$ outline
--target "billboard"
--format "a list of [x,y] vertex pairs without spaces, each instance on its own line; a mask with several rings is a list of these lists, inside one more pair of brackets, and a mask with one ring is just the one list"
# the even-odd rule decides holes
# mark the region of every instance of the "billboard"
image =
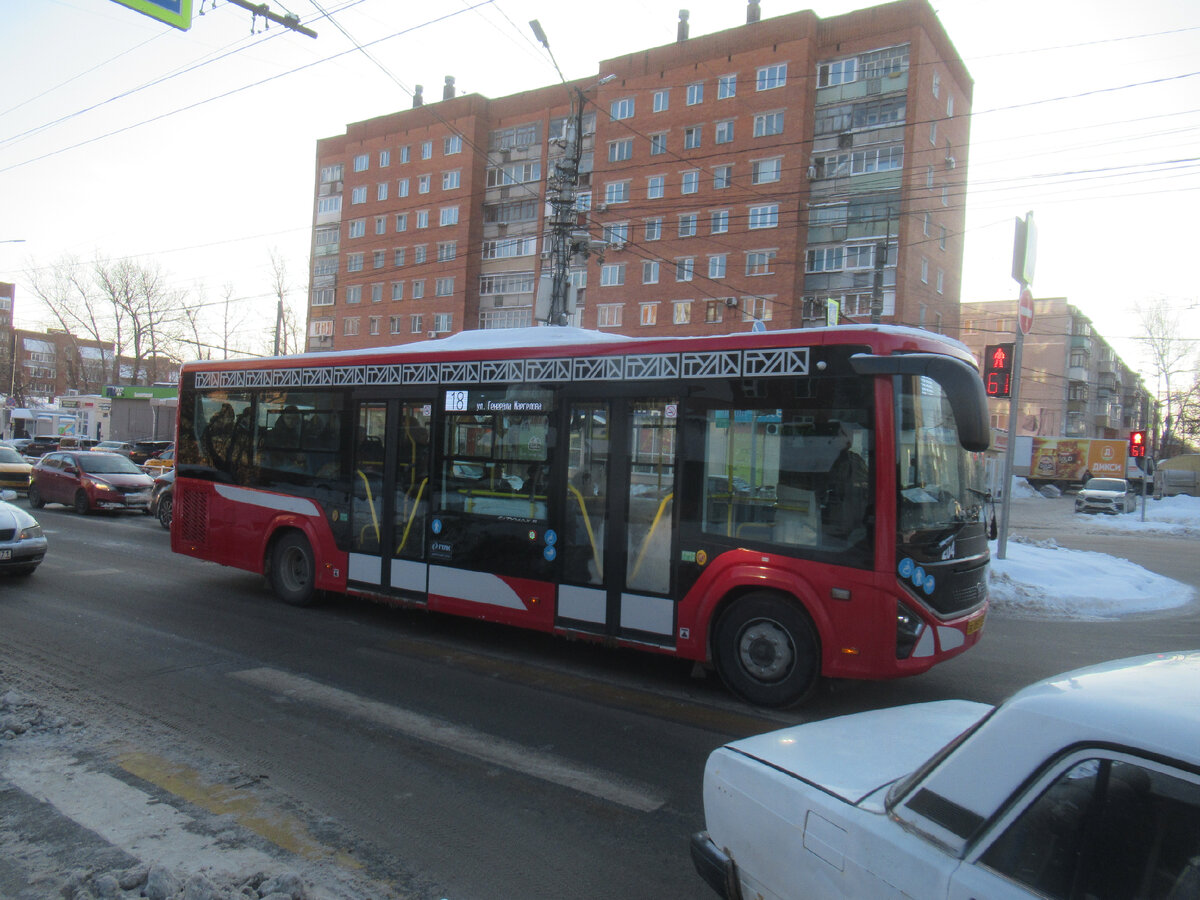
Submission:
[[1127,440],[1076,439],[1032,437],[1029,478],[1042,480],[1082,482],[1089,474],[1094,477],[1125,478]]

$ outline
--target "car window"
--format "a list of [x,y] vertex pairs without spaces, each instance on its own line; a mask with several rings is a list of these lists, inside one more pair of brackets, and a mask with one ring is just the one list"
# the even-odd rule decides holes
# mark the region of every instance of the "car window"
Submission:
[[1200,882],[1200,783],[1155,768],[1121,760],[1094,758],[1077,763],[1061,775],[1017,818],[981,857],[982,864],[1048,898],[1088,897],[1094,900],[1119,900],[1132,897],[1155,898],[1196,897]]
[[97,454],[78,457],[78,463],[83,471],[96,474],[144,474],[140,468],[135,465],[127,458],[118,454],[98,453]]
[[23,463],[24,461],[20,454],[12,448],[7,446],[4,446],[0,448],[0,463]]
[[1086,490],[1113,491],[1121,492],[1126,490],[1126,481],[1119,479],[1093,478],[1086,483]]

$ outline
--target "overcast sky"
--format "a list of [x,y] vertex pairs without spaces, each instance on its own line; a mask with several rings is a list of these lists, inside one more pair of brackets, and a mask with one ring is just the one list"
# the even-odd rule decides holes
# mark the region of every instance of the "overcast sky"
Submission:
[[[274,249],[286,262],[299,308],[306,290],[316,139],[345,132],[345,124],[409,108],[413,86],[422,83],[427,100],[439,99],[445,75],[454,75],[459,92],[498,97],[553,83],[559,77],[526,23],[539,18],[567,79],[598,75],[600,60],[674,41],[679,8],[689,8],[692,37],[744,24],[745,0],[609,0],[601,5],[525,0],[451,0],[431,5],[382,0],[295,0],[270,8],[295,13],[320,35],[316,40],[275,26],[251,35],[251,15],[227,2],[208,0],[189,33],[167,27],[110,0],[9,1],[4,12],[5,49],[0,67],[0,242],[0,260],[0,279],[18,283],[17,325],[41,328],[46,319],[28,293],[26,271],[68,255],[155,259],[176,285],[216,300],[226,285],[266,330],[274,315],[269,256]],[[1017,295],[1010,273],[1014,218],[1033,210],[1040,235],[1034,296],[1064,296],[1087,313],[1129,363],[1138,366],[1136,306],[1163,297],[1184,314],[1189,335],[1200,335],[1200,291],[1195,260],[1200,247],[1200,5],[1191,0],[1014,0],[1005,4],[944,0],[934,6],[974,79],[963,300],[1006,299]],[[810,7],[824,18],[867,5],[849,0],[761,0],[764,19]]]

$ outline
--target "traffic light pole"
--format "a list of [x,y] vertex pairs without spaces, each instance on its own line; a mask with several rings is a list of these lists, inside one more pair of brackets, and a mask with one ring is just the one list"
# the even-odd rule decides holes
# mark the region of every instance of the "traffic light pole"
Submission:
[[1001,513],[1001,521],[998,535],[997,558],[1006,560],[1006,553],[1011,501],[1010,497],[1014,466],[1015,443],[1017,432],[1017,420],[1019,409],[1023,339],[1024,335],[1021,328],[1017,327],[1013,350],[1012,373],[1010,396],[1008,440],[1004,459]]

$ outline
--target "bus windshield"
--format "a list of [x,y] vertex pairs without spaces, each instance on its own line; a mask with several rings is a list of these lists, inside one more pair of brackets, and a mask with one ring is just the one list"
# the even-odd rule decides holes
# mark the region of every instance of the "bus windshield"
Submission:
[[899,417],[897,423],[899,531],[901,543],[927,539],[929,531],[958,532],[965,524],[983,522],[985,493],[982,454],[972,454],[961,446],[954,411],[948,397],[937,382],[925,376],[897,376],[901,384],[897,396]]

